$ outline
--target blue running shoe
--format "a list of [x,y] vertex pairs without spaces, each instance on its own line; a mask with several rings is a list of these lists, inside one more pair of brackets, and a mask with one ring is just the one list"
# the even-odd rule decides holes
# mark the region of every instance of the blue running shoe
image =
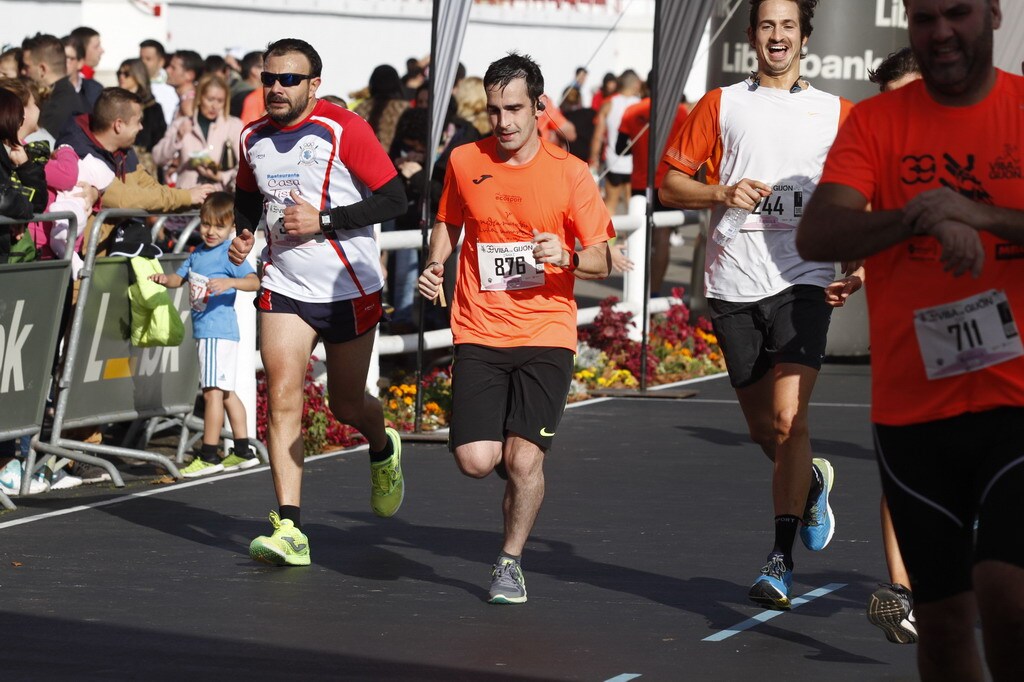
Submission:
[[781,554],[773,554],[769,556],[767,564],[761,569],[761,576],[757,579],[748,592],[748,596],[754,603],[766,608],[778,610],[788,610],[792,607],[789,597],[792,581],[792,571],[786,567]]
[[814,458],[811,463],[820,472],[823,482],[822,490],[818,497],[806,510],[802,520],[802,525],[799,532],[801,539],[806,548],[812,551],[820,551],[828,545],[834,535],[835,527],[835,520],[833,512],[828,502],[830,492],[834,484],[835,478],[834,469],[828,461],[822,458]]

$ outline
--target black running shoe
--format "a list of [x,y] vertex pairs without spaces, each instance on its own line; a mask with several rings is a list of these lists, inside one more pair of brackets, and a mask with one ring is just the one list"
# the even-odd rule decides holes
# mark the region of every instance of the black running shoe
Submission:
[[913,610],[913,602],[912,593],[902,585],[887,583],[881,583],[876,591],[871,595],[867,610],[868,620],[874,625],[882,629],[890,642],[900,644],[911,644],[916,642],[918,638]]

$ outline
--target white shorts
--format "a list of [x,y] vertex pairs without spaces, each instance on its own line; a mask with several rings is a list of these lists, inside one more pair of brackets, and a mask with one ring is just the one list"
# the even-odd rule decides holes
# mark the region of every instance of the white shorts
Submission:
[[203,389],[216,388],[226,391],[234,391],[236,380],[236,366],[238,342],[231,340],[212,338],[196,339],[199,358],[200,378],[200,384]]

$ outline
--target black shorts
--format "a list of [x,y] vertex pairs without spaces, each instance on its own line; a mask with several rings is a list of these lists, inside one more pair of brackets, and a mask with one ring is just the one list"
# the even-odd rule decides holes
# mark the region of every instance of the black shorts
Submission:
[[609,172],[605,176],[605,182],[613,187],[617,187],[630,182],[631,178],[631,174]]
[[737,389],[750,386],[767,374],[773,366],[782,363],[792,363],[820,369],[824,357],[832,309],[826,302],[823,288],[810,285],[796,285],[779,293],[757,301],[740,303],[708,298],[710,316],[718,342],[723,352],[732,386]]
[[380,291],[356,298],[323,303],[304,302],[267,289],[261,288],[255,300],[256,309],[262,313],[286,313],[295,314],[316,331],[323,342],[334,344],[343,343],[353,340],[374,329],[384,315]]
[[480,441],[504,441],[508,435],[515,434],[546,450],[550,448],[565,407],[574,367],[574,352],[564,348],[540,347],[497,348],[471,344],[457,344],[455,348],[452,369],[452,418],[449,446],[452,451],[458,446]]
[[1024,424],[1024,407],[1004,407],[925,423],[906,426],[874,425],[876,451],[884,490],[916,602],[923,603],[948,598],[972,589],[972,566],[979,562],[996,559],[1024,569]]

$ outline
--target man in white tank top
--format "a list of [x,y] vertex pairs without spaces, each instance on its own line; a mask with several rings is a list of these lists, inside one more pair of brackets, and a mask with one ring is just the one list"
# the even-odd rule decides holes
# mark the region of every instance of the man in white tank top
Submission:
[[[738,235],[709,240],[705,262],[706,289],[712,320],[752,439],[772,461],[775,544],[748,595],[752,601],[768,608],[789,609],[793,568],[792,549],[797,531],[808,550],[823,550],[834,533],[834,519],[827,497],[835,476],[829,461],[812,457],[807,422],[808,403],[824,354],[831,311],[860,287],[862,270],[834,283],[835,264],[804,261],[796,252],[794,233],[803,208],[818,183],[828,151],[851,103],[818,90],[800,78],[800,57],[812,30],[811,22],[817,0],[751,0],[748,38],[758,57],[758,70],[746,81],[710,92],[694,107],[676,139],[668,146],[664,159],[671,166],[659,194],[664,205],[690,209],[712,208],[717,226],[728,208],[746,212]],[[707,185],[692,177],[707,163]]]
[[627,209],[630,193],[630,178],[632,171],[632,157],[628,155],[621,156],[616,154],[615,145],[619,128],[624,112],[630,106],[640,101],[642,82],[637,74],[631,69],[623,72],[618,81],[617,93],[603,103],[596,117],[589,163],[593,172],[597,172],[600,166],[602,146],[605,151],[604,199],[610,214],[615,214],[621,202]]

